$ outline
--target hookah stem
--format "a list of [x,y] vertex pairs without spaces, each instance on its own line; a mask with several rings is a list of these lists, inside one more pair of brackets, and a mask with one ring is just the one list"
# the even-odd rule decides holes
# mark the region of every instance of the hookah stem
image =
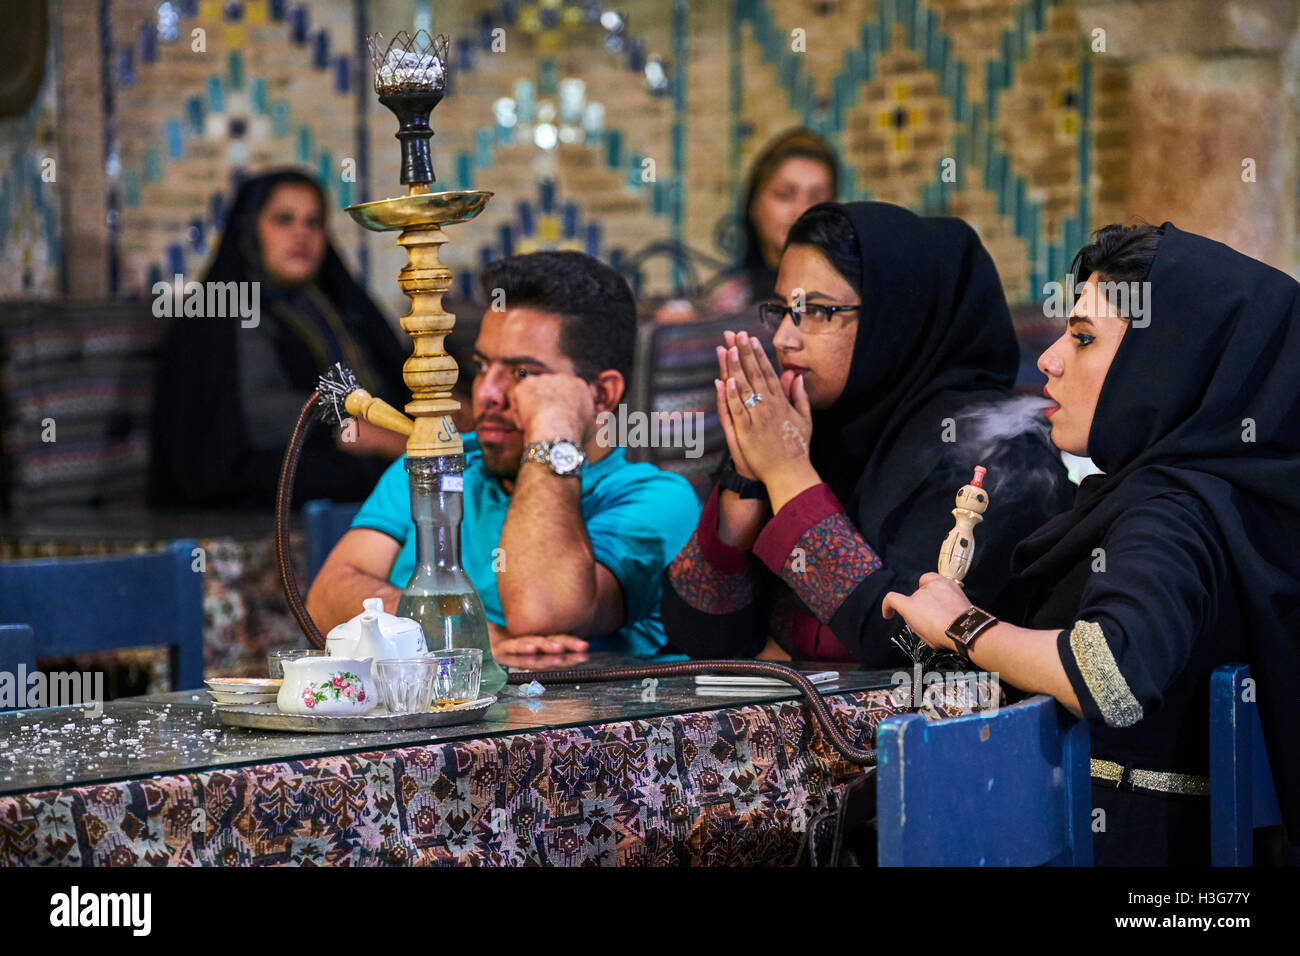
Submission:
[[[597,683],[718,673],[769,677],[788,683],[801,692],[824,737],[847,761],[859,766],[872,767],[876,765],[876,750],[855,747],[837,726],[829,707],[815,686],[798,671],[782,664],[767,661],[702,660],[677,663],[603,668],[516,672],[507,676],[508,684],[522,684],[539,677],[549,684]],[[296,572],[292,566],[289,537],[292,490],[304,440],[315,418],[319,391],[314,391],[303,406],[287,446],[277,487],[275,543],[283,590],[299,627],[316,648],[325,648],[325,638],[308,613],[300,594]]]
[[768,677],[783,681],[800,690],[824,737],[848,762],[865,767],[876,766],[877,750],[859,748],[853,745],[838,727],[828,705],[816,687],[800,672],[783,664],[767,661],[697,660],[685,662],[586,669],[572,669],[549,671],[524,671],[507,674],[508,684],[525,684],[537,678],[547,684],[568,684],[595,683],[720,673]]
[[314,647],[324,650],[326,643],[325,638],[308,613],[300,594],[296,572],[292,566],[289,537],[290,531],[290,510],[292,491],[304,440],[314,420],[319,391],[314,391],[302,408],[288,443],[277,486],[275,543],[283,590],[297,623]]

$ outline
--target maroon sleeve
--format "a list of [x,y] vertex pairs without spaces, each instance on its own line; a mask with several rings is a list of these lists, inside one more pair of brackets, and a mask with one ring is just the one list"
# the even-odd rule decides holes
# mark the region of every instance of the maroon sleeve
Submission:
[[828,623],[844,601],[863,580],[882,567],[882,561],[854,527],[837,498],[824,482],[806,490],[785,504],[763,529],[754,544],[753,553],[787,584],[822,623]]
[[715,614],[727,614],[747,605],[753,600],[753,582],[748,563],[749,552],[742,548],[734,547],[722,541],[717,533],[719,488],[715,486],[702,512],[697,528],[683,549],[669,566],[669,578],[673,588],[682,599],[693,608]]

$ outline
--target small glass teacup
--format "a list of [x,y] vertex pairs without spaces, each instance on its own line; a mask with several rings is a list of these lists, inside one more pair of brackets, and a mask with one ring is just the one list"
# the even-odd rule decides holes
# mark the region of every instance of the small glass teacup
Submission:
[[436,710],[448,710],[462,704],[470,703],[478,699],[482,669],[482,650],[477,648],[459,648],[455,649],[431,651],[425,656],[436,665],[433,683],[433,705]]
[[429,711],[434,691],[434,681],[437,663],[435,659],[427,655],[416,658],[377,660],[374,665],[376,681],[384,707],[392,714],[423,713]]

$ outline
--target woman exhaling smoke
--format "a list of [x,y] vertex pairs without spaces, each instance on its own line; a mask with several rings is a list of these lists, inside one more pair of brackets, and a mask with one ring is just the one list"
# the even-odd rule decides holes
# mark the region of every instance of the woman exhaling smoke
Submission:
[[[964,409],[1010,399],[1018,361],[1017,344],[996,269],[972,228],[956,219],[923,219],[900,207],[880,203],[821,204],[805,212],[790,230],[772,301],[761,308],[783,371],[778,377],[757,342],[741,333],[719,348],[718,409],[732,459],[686,548],[669,567],[662,612],[669,642],[696,657],[781,656],[804,660],[852,660],[874,668],[905,659],[893,641],[901,623],[882,619],[879,604],[886,592],[910,586],[922,571],[934,569],[941,542],[952,526],[953,497],[981,461],[959,432],[946,441],[948,427]],[[1010,484],[991,503],[968,585],[992,606],[1013,611],[1021,605],[1006,591],[1011,550],[1020,539],[1068,505],[1068,482],[1053,449],[1023,434],[1007,440],[1002,470],[1048,474],[1048,491]]]
[[[1207,865],[1209,861],[1209,677],[1216,666],[1245,660],[1252,667],[1260,716],[1289,841],[1300,841],[1300,739],[1296,733],[1295,686],[1300,669],[1300,285],[1286,275],[1218,243],[1165,225],[1104,228],[1076,258],[1077,287],[1103,281],[1150,283],[1149,322],[1134,323],[1096,292],[1081,296],[1061,337],[1040,356],[1053,441],[1063,451],[1092,458],[1104,473],[1084,479],[1073,507],[1021,542],[1013,566],[1031,599],[1018,624],[997,620],[970,641],[956,633],[974,665],[1025,691],[1049,694],[1090,724],[1094,807],[1105,815],[1093,841],[1100,865]],[[972,597],[940,575],[926,574],[918,588],[888,594],[881,605],[886,616],[900,615],[933,648],[958,649],[950,630],[972,608]]]

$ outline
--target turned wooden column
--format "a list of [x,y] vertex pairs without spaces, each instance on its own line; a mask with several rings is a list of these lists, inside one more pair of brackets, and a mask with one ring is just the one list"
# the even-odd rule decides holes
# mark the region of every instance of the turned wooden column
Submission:
[[407,227],[400,234],[396,242],[407,250],[408,263],[399,271],[398,284],[411,299],[410,310],[400,321],[403,330],[413,337],[414,350],[403,366],[403,379],[412,393],[412,399],[404,408],[415,422],[407,442],[407,454],[412,457],[433,457],[464,454],[462,440],[450,416],[461,404],[450,396],[459,374],[457,364],[444,348],[444,340],[454,327],[456,317],[442,308],[442,296],[452,285],[452,273],[439,260],[439,248],[448,238],[437,223]]

